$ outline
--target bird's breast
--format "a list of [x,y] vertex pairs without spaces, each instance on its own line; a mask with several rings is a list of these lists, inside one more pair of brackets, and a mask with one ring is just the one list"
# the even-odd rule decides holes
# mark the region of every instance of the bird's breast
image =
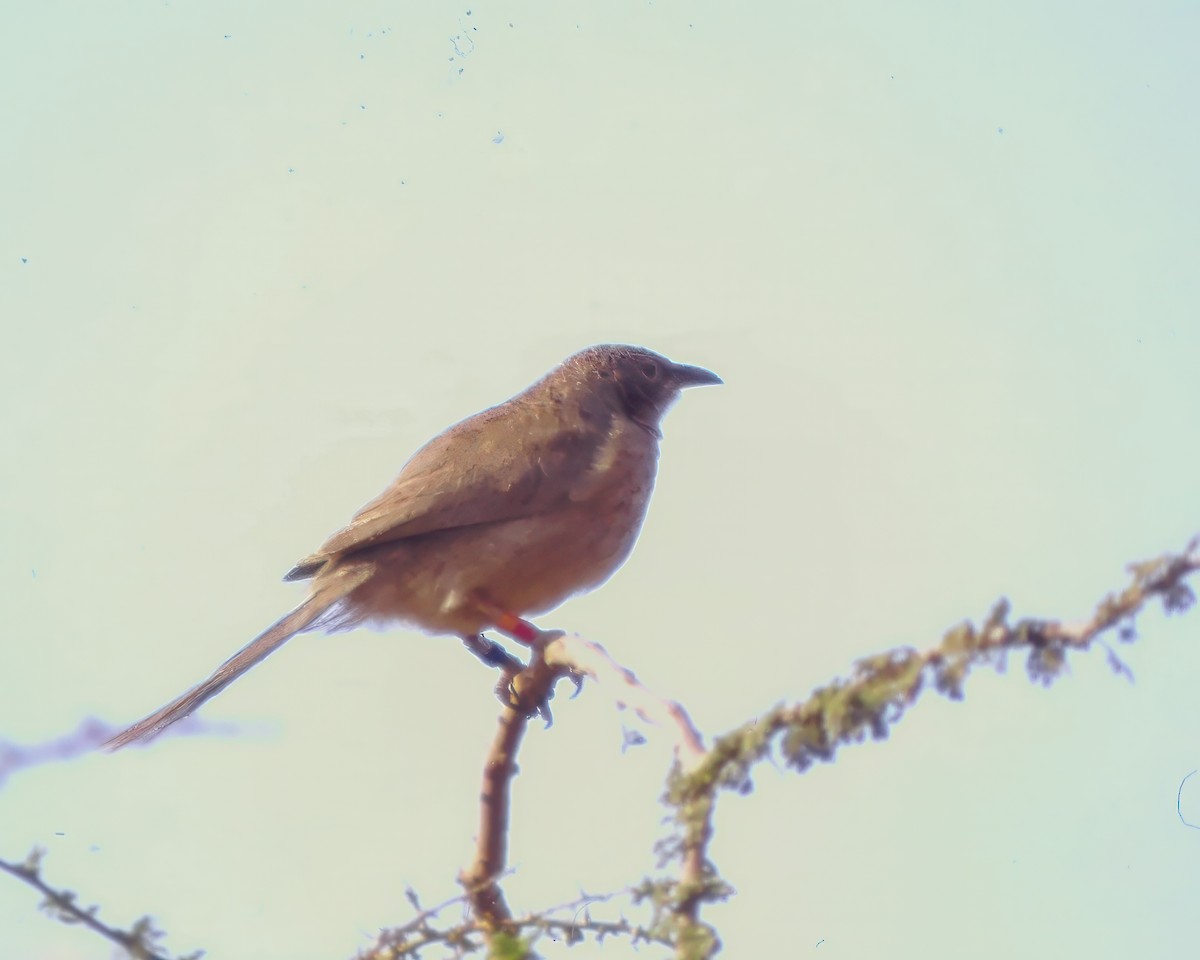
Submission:
[[596,508],[617,508],[630,497],[642,496],[643,501],[648,498],[653,486],[658,460],[658,440],[630,421],[622,418],[615,418],[594,453],[588,465],[570,487],[568,497],[574,503],[591,503]]

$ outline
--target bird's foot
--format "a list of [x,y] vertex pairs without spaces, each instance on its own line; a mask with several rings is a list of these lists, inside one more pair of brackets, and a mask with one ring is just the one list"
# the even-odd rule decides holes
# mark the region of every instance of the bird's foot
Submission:
[[462,637],[464,645],[482,662],[501,671],[501,677],[495,688],[496,697],[507,707],[517,710],[527,718],[539,716],[550,726],[553,720],[550,702],[554,695],[554,687],[559,679],[568,678],[574,686],[572,698],[579,694],[583,685],[583,675],[569,666],[547,664],[544,652],[547,645],[565,634],[559,630],[542,631],[526,621],[519,622],[530,629],[524,640],[530,649],[529,663],[525,663],[511,654],[498,643],[481,634]]

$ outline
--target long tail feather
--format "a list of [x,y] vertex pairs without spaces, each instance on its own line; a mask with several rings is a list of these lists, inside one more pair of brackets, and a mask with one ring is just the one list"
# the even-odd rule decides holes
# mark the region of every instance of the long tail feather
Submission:
[[309,627],[334,604],[364,582],[370,575],[369,569],[352,572],[346,570],[342,577],[335,577],[320,586],[302,603],[256,637],[214,671],[210,677],[184,694],[110,739],[104,745],[110,752],[134,742],[150,740],[160,734],[165,728],[189,715],[223,690],[241,675],[267,657],[291,638]]

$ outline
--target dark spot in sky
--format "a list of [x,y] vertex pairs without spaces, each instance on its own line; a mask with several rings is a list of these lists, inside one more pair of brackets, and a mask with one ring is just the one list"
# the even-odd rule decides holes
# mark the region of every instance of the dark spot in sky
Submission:
[[295,172],[295,168],[293,167],[289,167],[288,169],[288,173],[290,174]]
[[230,34],[225,34],[224,37],[224,39],[231,39],[232,35]]
[[1005,134],[1004,133],[1004,128],[1002,127],[998,127],[997,129],[997,133],[1001,135]]
[[28,258],[24,257],[19,258],[21,259],[22,264],[26,264],[28,262]]
[[359,55],[359,59],[362,60],[366,59],[365,58],[365,54],[364,53],[360,53]]
[[502,131],[497,131],[497,134],[492,138],[492,142],[497,145],[503,143],[505,138]]
[[365,105],[361,104],[360,105],[360,110],[364,110],[366,109]]

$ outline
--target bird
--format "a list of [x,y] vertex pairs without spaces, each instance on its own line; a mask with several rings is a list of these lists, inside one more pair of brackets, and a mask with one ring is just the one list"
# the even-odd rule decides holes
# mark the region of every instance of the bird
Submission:
[[105,742],[109,750],[151,739],[204,704],[298,633],[321,629],[332,632],[363,626],[408,626],[430,634],[475,638],[492,628],[522,638],[531,618],[605,582],[628,558],[645,518],[657,471],[663,416],[686,387],[723,383],[720,377],[705,368],[678,363],[638,345],[600,344],[576,352],[520,394],[457,423],[429,441],[408,460],[392,483],[313,553],[295,564],[283,580],[312,582],[306,599],[223,663],[206,680]]

